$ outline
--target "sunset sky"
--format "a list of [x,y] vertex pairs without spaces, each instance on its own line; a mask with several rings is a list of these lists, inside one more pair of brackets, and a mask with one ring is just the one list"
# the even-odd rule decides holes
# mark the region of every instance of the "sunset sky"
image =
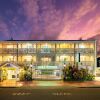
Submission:
[[32,40],[36,39],[47,40],[76,40],[80,38],[87,39],[100,34],[100,0],[0,0],[0,40],[5,40],[10,39],[11,35],[14,39],[19,40]]

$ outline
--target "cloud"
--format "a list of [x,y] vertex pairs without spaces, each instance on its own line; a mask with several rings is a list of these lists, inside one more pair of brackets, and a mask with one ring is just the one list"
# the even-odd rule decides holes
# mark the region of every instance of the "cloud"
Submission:
[[[77,6],[77,8],[72,15],[72,17],[71,17],[69,21],[69,19],[65,20],[65,24],[64,27],[60,33],[58,37],[58,39],[65,39],[63,40],[70,39],[79,39],[81,35],[81,33],[85,32],[83,31],[81,26],[80,25],[81,23],[85,23],[81,21],[87,17],[86,15],[90,13],[94,13],[93,12],[96,8],[98,6],[96,2],[93,2],[93,0],[85,0],[81,3],[80,4],[79,9]],[[72,31],[75,26],[76,28],[76,25],[79,29],[79,30],[76,31],[78,32]],[[79,32],[80,28],[82,30]],[[74,33],[71,33],[72,32]]]
[[86,24],[83,28],[83,31],[86,33],[81,36],[83,39],[86,39],[96,35],[96,34],[100,34],[100,14],[96,14],[96,15],[88,20]]
[[30,19],[34,18],[38,16],[38,8],[37,1],[39,0],[20,0],[21,5],[22,4],[24,11],[25,16],[26,15],[28,19]]
[[53,4],[52,0],[29,0],[31,1],[27,0],[20,0],[20,2],[24,10],[24,13],[27,19],[24,25],[26,24],[26,25],[28,24],[30,26],[29,29],[31,28],[31,32],[29,34],[29,39],[56,39],[63,26],[63,15],[61,11],[62,10],[56,10],[54,5]]
[[9,31],[7,24],[0,18],[0,39],[8,39],[9,37],[10,32]]
[[[64,6],[60,4],[61,1],[59,0],[14,0],[12,4],[16,1],[17,3],[17,5],[15,5],[16,11],[12,9],[7,9],[5,7],[6,14],[2,16],[3,22],[5,25],[6,26],[2,25],[1,26],[5,27],[5,31],[9,33],[13,33],[14,40],[15,39],[46,39],[50,40],[63,39],[79,39],[81,36],[85,38],[86,37],[88,37],[88,35],[94,34],[97,32],[99,32],[100,25],[99,24],[99,15],[95,14],[98,13],[100,13],[96,10],[99,4],[96,3],[99,3],[94,1],[96,0],[77,0],[76,2],[73,0],[68,1],[66,0],[62,0],[63,3],[61,4],[65,4],[64,7],[61,6]],[[2,29],[2,33],[4,33],[3,28]],[[87,36],[85,35],[88,33],[89,33]],[[59,6],[59,9],[56,7]],[[94,16],[96,15],[97,17]],[[58,1],[59,3],[57,3]]]
[[98,4],[93,2],[93,0],[84,0],[82,4],[81,6],[80,4],[80,7],[74,14],[77,20],[78,19],[79,19],[89,13],[95,10]]

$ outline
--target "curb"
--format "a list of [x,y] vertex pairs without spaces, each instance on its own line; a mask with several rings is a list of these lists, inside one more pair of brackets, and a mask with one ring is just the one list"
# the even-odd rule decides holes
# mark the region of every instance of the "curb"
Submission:
[[75,88],[100,88],[100,86],[85,86],[81,87],[75,86],[59,86],[61,87],[53,86],[38,86],[34,87],[30,86],[26,87],[28,86],[23,86],[21,87],[0,87],[0,89],[3,88],[18,88],[23,89],[21,88],[26,89],[62,89]]

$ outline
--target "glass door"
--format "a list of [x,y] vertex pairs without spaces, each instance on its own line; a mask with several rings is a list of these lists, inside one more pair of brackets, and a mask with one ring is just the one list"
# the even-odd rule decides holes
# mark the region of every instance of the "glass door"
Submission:
[[42,56],[41,57],[40,55],[39,60],[41,63],[39,63],[39,64],[35,70],[35,74],[36,72],[35,77],[37,79],[56,79],[54,80],[59,79],[61,79],[61,70],[58,68],[59,67],[52,62],[56,61],[54,60],[54,56],[46,55]]
[[51,58],[49,57],[42,57],[41,60],[42,66],[49,66],[51,61]]

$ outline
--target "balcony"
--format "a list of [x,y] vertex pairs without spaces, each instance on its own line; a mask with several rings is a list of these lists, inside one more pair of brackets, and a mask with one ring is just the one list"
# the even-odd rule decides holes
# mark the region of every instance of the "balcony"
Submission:
[[18,49],[18,53],[21,54],[29,54],[36,53],[36,48],[20,48],[22,49]]
[[94,49],[88,48],[78,48],[74,50],[76,51],[74,52],[83,53],[94,53]]
[[[25,65],[30,65],[31,64],[35,66],[56,66],[63,67],[64,63],[65,62],[59,61],[39,61],[35,62],[29,61],[21,61],[23,62],[18,61],[18,64]],[[74,61],[66,61],[67,66],[69,63],[73,65],[74,63]]]
[[26,54],[29,53],[27,54],[36,53],[36,49],[34,48],[28,48],[30,49],[24,48],[19,49],[11,48],[2,48],[4,49],[0,49],[0,53],[3,54],[17,54],[17,53],[22,54]]
[[63,62],[65,61],[47,61],[43,62],[41,61],[37,63],[37,66],[42,66],[40,65],[45,66],[56,66],[63,67],[63,66],[65,62],[68,66],[69,63],[73,65],[74,63],[74,61],[69,61]]
[[74,48],[57,48],[56,51],[56,53],[74,53]]
[[88,66],[94,66],[94,61],[81,61],[82,65],[87,67]]
[[55,48],[38,48],[37,51],[38,53],[45,54],[55,53]]
[[15,48],[2,48],[4,49],[0,49],[0,53],[5,54],[12,54],[17,53],[17,49]]

